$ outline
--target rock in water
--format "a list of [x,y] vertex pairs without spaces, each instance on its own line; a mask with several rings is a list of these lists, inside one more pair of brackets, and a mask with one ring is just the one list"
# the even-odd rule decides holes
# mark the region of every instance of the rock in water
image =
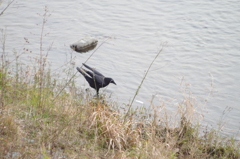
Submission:
[[71,45],[70,44],[70,48],[71,48],[75,51],[80,53],[87,52],[93,49],[97,46],[98,40],[92,37],[85,37],[80,40],[76,42]]

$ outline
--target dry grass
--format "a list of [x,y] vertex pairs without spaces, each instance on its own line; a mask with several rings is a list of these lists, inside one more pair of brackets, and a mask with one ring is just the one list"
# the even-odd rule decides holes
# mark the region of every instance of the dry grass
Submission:
[[[107,102],[106,98],[98,99],[93,99],[88,97],[85,92],[77,91],[72,94],[64,91],[55,100],[53,91],[58,89],[51,89],[44,88],[41,92],[43,94],[41,98],[39,96],[39,88],[36,88],[34,84],[26,84],[25,87],[16,86],[14,78],[7,79],[11,75],[6,75],[5,79],[9,82],[5,86],[1,85],[1,95],[4,95],[4,104],[1,108],[0,147],[1,158],[238,158],[239,154],[236,141],[220,140],[214,132],[206,132],[204,138],[198,134],[198,126],[192,125],[186,112],[190,110],[188,101],[181,106],[178,111],[182,116],[177,127],[173,128],[167,125],[166,117],[155,115],[164,110],[164,105],[153,108],[154,112],[151,117],[136,110],[131,117],[127,117],[127,122],[124,122],[125,115],[114,109],[112,104]],[[6,91],[5,93],[2,91],[4,86]],[[15,92],[21,92],[16,95]]]
[[[40,51],[37,55],[34,67],[29,67],[21,64],[21,55],[29,53],[28,48],[23,48],[24,52],[15,52],[15,58],[10,59],[6,54],[5,49],[6,33],[2,29],[2,49],[0,75],[0,96],[1,100],[0,111],[0,158],[42,158],[46,159],[51,158],[113,158],[117,159],[148,158],[154,159],[165,158],[167,159],[172,158],[240,158],[239,143],[233,139],[225,139],[220,137],[216,131],[207,131],[202,135],[199,134],[200,125],[196,121],[197,114],[196,109],[197,105],[193,97],[187,92],[182,103],[178,104],[176,112],[168,112],[164,103],[158,106],[152,104],[147,112],[144,108],[134,110],[129,108],[123,113],[117,105],[108,101],[108,97],[103,97],[99,99],[95,99],[89,94],[75,86],[75,63],[73,58],[70,58],[59,72],[66,75],[66,79],[59,79],[59,74],[55,71],[51,71],[47,59],[51,46],[45,53],[42,45],[44,26],[49,15],[46,7],[43,21],[40,42]],[[25,43],[29,43],[27,38]]]

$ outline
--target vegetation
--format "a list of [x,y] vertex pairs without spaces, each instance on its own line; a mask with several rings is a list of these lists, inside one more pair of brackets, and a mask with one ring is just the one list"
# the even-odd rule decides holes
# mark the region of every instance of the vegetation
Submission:
[[[46,8],[40,36],[40,49],[31,67],[24,65],[21,60],[21,55],[26,54],[30,54],[30,50],[24,47],[22,52],[14,52],[15,57],[10,57],[6,53],[5,48],[6,34],[4,30],[1,30],[1,36],[2,48],[0,74],[0,158],[72,158],[114,158],[118,159],[123,158],[152,158],[164,158],[168,159],[181,158],[231,158],[236,159],[240,157],[239,148],[239,143],[233,139],[225,138],[220,137],[217,131],[211,130],[207,130],[200,134],[200,124],[193,122],[196,116],[194,102],[190,95],[184,98],[184,102],[179,104],[177,112],[172,116],[167,112],[164,105],[156,106],[152,104],[148,111],[146,108],[136,109],[131,109],[131,104],[123,108],[115,103],[109,102],[107,95],[103,96],[99,99],[92,98],[92,96],[76,86],[75,77],[76,73],[74,59],[70,58],[62,68],[61,73],[65,73],[65,78],[61,79],[55,70],[51,70],[50,64],[47,60],[51,46],[45,52],[42,45],[44,26],[49,15]],[[28,39],[24,38],[27,45],[29,43]],[[174,121],[175,125],[170,122]]]

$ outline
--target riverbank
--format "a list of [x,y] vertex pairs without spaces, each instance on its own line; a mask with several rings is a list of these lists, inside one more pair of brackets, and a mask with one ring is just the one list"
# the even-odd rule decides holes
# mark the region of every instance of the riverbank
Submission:
[[[65,73],[66,78],[59,78],[59,74],[51,70],[47,59],[47,55],[42,52],[35,59],[36,61],[34,66],[28,67],[21,63],[20,55],[16,53],[13,61],[9,61],[7,55],[3,50],[1,57],[0,82],[0,94],[1,100],[0,115],[0,158],[99,158],[193,158],[232,158],[236,159],[240,157],[239,148],[239,142],[231,138],[223,138],[217,131],[200,128],[201,124],[195,120],[198,115],[195,110],[194,104],[190,98],[183,99],[185,102],[181,104],[176,112],[168,113],[164,105],[158,106],[151,105],[147,111],[146,108],[129,109],[130,105],[120,105],[110,101],[110,95],[102,94],[100,99],[93,98],[93,92],[87,92],[76,86],[76,78],[75,63],[70,60],[64,67],[61,73]],[[24,52],[29,52],[25,48]]]

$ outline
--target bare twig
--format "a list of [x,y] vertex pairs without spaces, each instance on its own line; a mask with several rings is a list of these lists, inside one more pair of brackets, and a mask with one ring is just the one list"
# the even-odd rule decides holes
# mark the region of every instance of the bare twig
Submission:
[[0,16],[3,15],[3,14],[5,11],[15,0],[12,0],[6,7],[0,14]]
[[46,64],[46,60],[45,60],[47,57],[50,49],[51,49],[53,42],[50,46],[45,55],[45,56],[44,58],[43,51],[44,51],[43,48],[43,38],[47,35],[44,35],[45,24],[47,23],[48,17],[52,16],[51,15],[51,13],[49,13],[49,11],[46,5],[45,7],[45,11],[43,15],[43,20],[41,26],[40,43],[39,47],[40,51],[39,56],[40,56],[39,59],[39,88],[40,94],[39,107],[42,103],[42,90],[45,83],[43,81],[45,68]]
[[158,53],[153,60],[149,66],[147,71],[144,76],[139,86],[138,87],[137,91],[136,91],[134,96],[130,104],[127,112],[124,118],[124,124],[126,122],[126,118],[128,115],[134,101],[143,83],[145,79],[146,78],[149,71],[154,62],[162,51],[164,46],[164,44],[161,49],[160,49]]

